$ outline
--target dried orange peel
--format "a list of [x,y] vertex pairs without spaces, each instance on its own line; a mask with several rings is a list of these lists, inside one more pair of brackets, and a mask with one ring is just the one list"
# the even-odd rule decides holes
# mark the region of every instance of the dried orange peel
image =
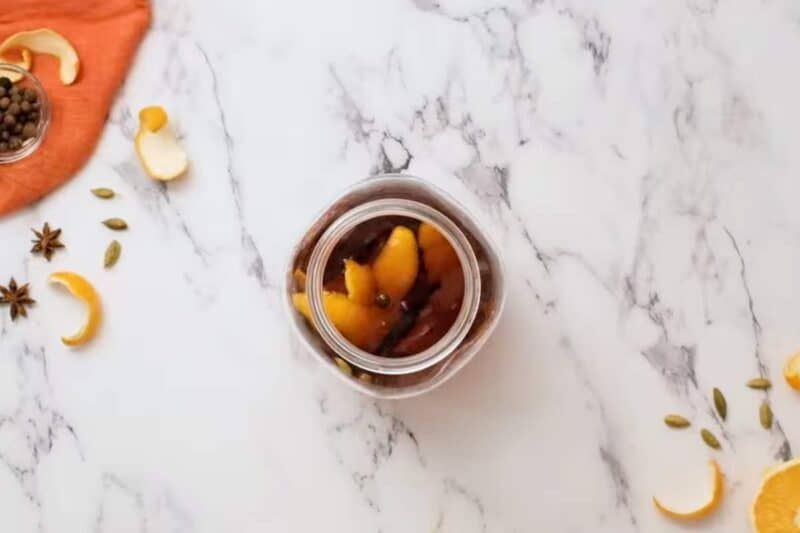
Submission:
[[79,346],[91,340],[95,335],[99,327],[102,316],[102,309],[99,296],[91,283],[81,276],[72,272],[54,272],[49,278],[50,282],[64,286],[71,294],[80,300],[86,305],[87,313],[86,319],[80,330],[73,335],[61,337],[62,342],[69,346]]
[[756,496],[751,509],[751,519],[754,529],[758,533],[795,533],[800,532],[800,457],[779,466],[768,472]]
[[[30,70],[32,63],[32,55],[28,49],[21,49],[19,52],[19,59],[11,59],[4,53],[0,54],[0,62],[8,64],[11,64],[26,70]],[[0,68],[0,76],[5,77],[14,83],[22,79],[23,74],[9,69],[7,70]]]
[[139,114],[140,126],[134,140],[137,155],[147,174],[152,178],[163,181],[167,181],[177,178],[186,172],[188,168],[188,158],[183,148],[179,145],[176,137],[168,123],[168,115],[162,106],[149,106],[142,109]]
[[51,55],[57,57],[59,61],[59,76],[62,83],[70,86],[77,78],[80,68],[80,62],[79,57],[74,47],[65,37],[49,28],[42,28],[34,30],[19,32],[10,36],[0,44],[0,55],[4,55],[7,51],[16,49],[27,50],[37,53]]
[[390,297],[392,301],[400,301],[410,289],[416,280],[419,268],[418,246],[414,232],[405,226],[396,226],[392,232],[372,265],[372,269],[378,289]]
[[664,515],[679,521],[692,521],[701,519],[709,515],[718,507],[722,500],[724,491],[724,477],[719,466],[716,461],[710,461],[713,477],[713,485],[711,497],[707,502],[695,509],[687,511],[677,511],[664,504],[657,498],[653,496],[653,502],[656,508]]
[[800,352],[798,352],[788,360],[784,368],[784,378],[791,387],[796,390],[800,390]]

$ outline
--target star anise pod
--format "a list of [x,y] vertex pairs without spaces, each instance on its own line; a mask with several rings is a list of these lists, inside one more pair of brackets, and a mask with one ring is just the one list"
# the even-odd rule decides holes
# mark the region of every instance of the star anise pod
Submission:
[[10,305],[10,314],[12,321],[16,319],[18,315],[27,317],[26,306],[36,303],[29,295],[29,283],[18,287],[14,278],[11,278],[8,287],[0,286],[0,304],[6,304]]
[[32,253],[42,253],[47,261],[49,262],[55,250],[59,248],[64,248],[64,245],[60,241],[61,229],[52,230],[46,221],[41,232],[32,229],[37,238],[31,241],[35,244],[34,245],[31,250]]

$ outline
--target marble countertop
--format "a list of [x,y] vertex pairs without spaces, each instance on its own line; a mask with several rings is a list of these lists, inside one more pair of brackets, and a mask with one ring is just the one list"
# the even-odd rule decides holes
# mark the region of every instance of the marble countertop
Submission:
[[[694,531],[749,532],[747,509],[766,467],[800,452],[800,396],[781,381],[782,362],[800,346],[800,149],[800,75],[792,60],[800,46],[800,6],[795,0],[646,0],[641,2],[558,0],[373,0],[238,2],[156,0],[155,19],[91,162],[74,180],[40,203],[0,221],[0,281],[30,282],[38,306],[12,324],[4,307],[0,323],[0,529],[11,532],[122,533],[345,531],[350,532],[684,532],[655,512],[651,495],[677,499],[707,490],[706,460],[716,457],[726,474],[727,497],[719,513]],[[283,317],[280,288],[288,252],[315,214],[342,189],[369,175],[396,170],[421,176],[449,192],[473,211],[503,251],[509,291],[506,311],[492,340],[473,362],[442,388],[413,400],[380,403],[350,391],[302,351]],[[165,186],[146,178],[131,148],[139,108],[154,102],[167,107],[193,163],[188,177]],[[81,350],[67,349],[58,339],[80,323],[80,305],[45,281],[53,270],[76,270],[96,283],[107,312],[99,338]],[[63,228],[66,248],[49,263],[28,253],[30,230],[46,221]],[[123,243],[122,259],[113,270],[102,269],[103,250],[113,237]],[[730,415],[724,424],[712,413],[711,388],[725,392]],[[757,409],[767,396],[777,419],[771,432],[760,428]],[[674,411],[694,421],[688,431],[669,430],[661,418]],[[700,427],[713,429],[723,444],[720,452],[708,450],[697,435]],[[114,215],[128,219],[130,231],[113,235],[99,222]],[[743,386],[758,374],[772,378],[776,386],[767,394]],[[88,192],[99,185],[114,188],[119,197],[105,203]]]

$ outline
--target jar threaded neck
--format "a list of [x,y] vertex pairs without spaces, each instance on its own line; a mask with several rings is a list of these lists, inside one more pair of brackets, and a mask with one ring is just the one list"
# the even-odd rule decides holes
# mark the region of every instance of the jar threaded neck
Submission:
[[[344,213],[326,229],[314,247],[307,268],[307,293],[313,322],[322,340],[340,357],[356,367],[376,374],[391,375],[401,375],[415,373],[435,365],[453,353],[467,336],[474,321],[480,305],[481,287],[480,269],[477,258],[467,237],[453,221],[441,212],[423,203],[401,198],[385,198],[360,205]],[[434,345],[419,353],[404,357],[391,358],[377,355],[358,348],[347,340],[331,321],[324,310],[322,295],[325,269],[336,245],[357,226],[367,221],[386,216],[401,216],[416,219],[434,226],[450,243],[457,255],[463,272],[464,292],[460,310],[452,326]]]

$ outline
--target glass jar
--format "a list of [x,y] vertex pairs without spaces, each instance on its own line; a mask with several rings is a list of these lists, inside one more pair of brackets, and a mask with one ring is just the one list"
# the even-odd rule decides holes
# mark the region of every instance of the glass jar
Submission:
[[34,136],[25,140],[20,148],[12,151],[0,152],[0,164],[12,163],[24,159],[30,155],[41,145],[50,124],[50,103],[43,87],[38,79],[31,73],[19,66],[0,62],[0,77],[5,73],[16,73],[20,78],[14,85],[23,88],[29,88],[36,91],[40,105],[39,112],[39,119],[36,126],[36,132]]
[[[400,398],[414,396],[433,389],[444,382],[465,366],[484,344],[497,324],[503,307],[505,294],[503,268],[495,247],[463,207],[445,193],[419,178],[405,175],[386,175],[359,182],[327,207],[301,239],[291,255],[285,278],[285,304],[293,328],[312,355],[356,390],[378,398]],[[402,357],[388,357],[368,352],[349,342],[330,320],[323,307],[323,279],[326,267],[337,245],[360,224],[384,217],[403,217],[432,225],[450,244],[457,255],[463,277],[463,298],[455,320],[447,331],[431,346],[418,353]],[[298,289],[295,273],[299,270],[305,273],[304,290],[307,295],[312,325],[293,307],[292,296]]]

